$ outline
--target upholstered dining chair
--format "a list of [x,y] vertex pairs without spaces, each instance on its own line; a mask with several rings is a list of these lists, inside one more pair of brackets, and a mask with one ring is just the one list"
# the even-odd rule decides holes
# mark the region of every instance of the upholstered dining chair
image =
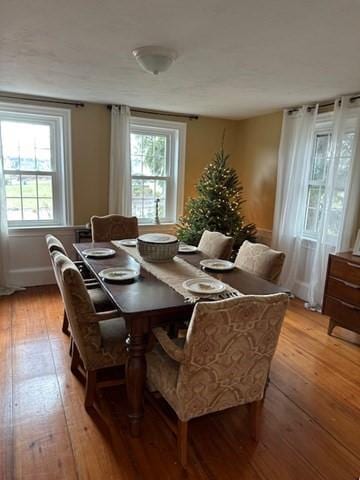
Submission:
[[189,420],[206,414],[245,404],[249,404],[252,435],[256,440],[257,434],[259,413],[271,363],[277,344],[288,300],[288,295],[282,293],[266,296],[245,296],[214,302],[200,302],[195,307],[185,339],[170,339],[164,329],[158,327],[152,330],[159,343],[147,355],[147,374],[149,390],[159,392],[178,415],[178,427],[174,430],[177,435],[179,460],[184,467],[187,462],[187,429]]
[[[91,299],[95,307],[96,311],[105,311],[114,309],[114,305],[106,294],[99,285],[95,278],[91,277],[90,273],[86,268],[83,262],[79,261],[74,263],[83,277]],[[56,281],[60,290],[59,280],[56,274],[55,267],[53,263],[53,259],[50,253],[57,251],[68,257],[65,247],[59,239],[53,235],[49,234],[45,236],[50,258],[54,271]],[[70,335],[68,319],[65,308],[64,310],[62,330],[66,335]]]
[[274,250],[267,246],[259,243],[252,243],[246,240],[241,246],[235,260],[235,265],[241,269],[254,274],[273,283],[277,283],[280,276],[285,258],[285,253]]
[[112,240],[119,240],[131,238],[137,238],[139,235],[137,217],[127,217],[115,214],[103,216],[92,216],[90,220],[91,223],[92,237],[93,242],[108,242]]
[[96,387],[102,385],[99,381],[97,385],[97,372],[102,369],[119,366],[124,366],[127,358],[126,347],[126,340],[127,334],[125,320],[119,316],[118,310],[103,312],[96,312],[88,291],[79,271],[71,260],[61,253],[55,251],[51,254],[60,286],[60,289],[69,321],[73,337],[74,346],[71,364],[71,370],[77,377],[80,371],[85,377],[85,407],[89,408],[93,405],[96,393]]
[[231,255],[233,244],[233,238],[225,235],[219,232],[211,232],[206,229],[203,233],[198,246],[198,250],[202,252],[211,258],[216,258],[223,259],[227,260]]

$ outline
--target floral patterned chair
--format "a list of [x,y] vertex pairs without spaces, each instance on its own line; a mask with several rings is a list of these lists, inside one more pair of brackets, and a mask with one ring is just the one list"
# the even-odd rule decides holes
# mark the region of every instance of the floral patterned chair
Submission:
[[[85,265],[82,261],[77,261],[72,263],[74,263],[80,272],[86,284],[91,299],[95,307],[96,311],[105,311],[115,309],[114,305],[105,292],[104,292],[95,278],[91,276]],[[52,258],[51,253],[57,251],[68,257],[65,247],[59,239],[49,233],[46,237],[46,241],[51,261],[59,289],[60,289],[59,281],[58,280]],[[67,317],[65,309],[64,312],[62,330],[66,335],[70,335],[68,318]]]
[[97,372],[101,369],[117,366],[124,366],[127,358],[126,343],[127,334],[125,320],[119,316],[118,310],[103,312],[96,312],[88,291],[79,271],[71,260],[61,253],[55,251],[51,254],[69,322],[73,337],[74,347],[71,365],[72,372],[76,375],[82,372],[86,379],[85,396],[85,408],[91,407],[94,403],[97,384]]
[[273,283],[277,283],[280,276],[285,258],[285,253],[274,250],[267,246],[259,243],[252,243],[246,240],[240,248],[235,261],[235,265],[239,268],[258,276]]
[[139,236],[138,225],[138,221],[136,217],[127,217],[114,214],[103,216],[104,217],[96,216],[91,217],[90,222],[91,222],[92,238],[93,242],[108,242],[112,240],[119,240],[132,238],[136,238]]
[[229,259],[231,255],[233,244],[233,238],[226,236],[219,232],[211,232],[206,229],[203,233],[198,246],[199,251],[203,252],[205,254],[210,258]]
[[172,340],[160,326],[152,330],[158,342],[154,349],[147,354],[147,371],[149,391],[159,392],[175,411],[178,418],[177,432],[179,460],[184,467],[187,462],[187,426],[190,419],[240,405],[249,404],[253,438],[257,437],[257,420],[271,363],[277,344],[288,301],[288,295],[282,293],[268,296],[245,296],[214,302],[200,302],[195,307],[185,339]]

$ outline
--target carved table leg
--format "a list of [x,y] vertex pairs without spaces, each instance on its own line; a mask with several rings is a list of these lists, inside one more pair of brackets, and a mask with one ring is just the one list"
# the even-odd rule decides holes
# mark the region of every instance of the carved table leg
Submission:
[[147,335],[143,334],[133,334],[132,332],[129,336],[129,355],[126,368],[126,376],[127,394],[129,407],[129,411],[128,415],[130,423],[130,431],[132,436],[136,437],[140,435],[140,428],[143,415],[143,401],[146,373],[146,365],[145,352],[147,344]]

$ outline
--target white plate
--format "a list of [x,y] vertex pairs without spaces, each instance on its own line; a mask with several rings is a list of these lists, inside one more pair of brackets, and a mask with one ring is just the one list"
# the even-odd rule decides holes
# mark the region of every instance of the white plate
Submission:
[[124,239],[117,242],[121,245],[131,247],[135,247],[137,244],[137,239]]
[[215,279],[206,279],[199,278],[195,279],[190,279],[186,281],[182,284],[184,288],[192,293],[203,296],[212,295],[220,293],[224,291],[226,287],[223,283]]
[[106,280],[114,281],[119,282],[128,280],[136,278],[139,274],[137,270],[129,268],[121,267],[115,267],[111,268],[108,268],[103,270],[99,272],[99,276]]
[[234,263],[231,262],[226,260],[218,259],[206,259],[200,261],[200,265],[208,269],[220,271],[224,271],[231,270],[235,267]]
[[180,244],[179,247],[178,252],[181,253],[194,253],[198,250],[196,246],[189,245],[185,244]]
[[110,248],[90,248],[82,251],[82,254],[88,257],[100,258],[104,257],[108,257],[112,256],[116,254],[116,251]]

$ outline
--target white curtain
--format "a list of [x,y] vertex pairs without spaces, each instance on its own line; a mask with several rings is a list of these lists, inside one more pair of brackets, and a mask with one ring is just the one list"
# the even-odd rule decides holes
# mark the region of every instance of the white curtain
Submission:
[[[316,122],[319,118],[318,107],[310,109],[304,105],[299,111],[292,113],[288,111],[284,112],[282,132],[279,154],[278,174],[273,236],[273,246],[284,251],[287,255],[280,283],[292,290],[294,294],[307,301],[311,308],[320,309],[322,301],[329,252],[351,250],[357,225],[360,196],[360,161],[359,132],[360,108],[350,101],[350,97],[343,97],[336,101],[334,111],[331,117],[331,139],[328,151],[328,169],[317,238],[309,241],[303,235],[309,174]],[[354,138],[351,151],[346,158],[342,152],[345,134],[350,131],[354,133]],[[339,204],[339,188],[345,192],[340,199],[343,203],[343,210],[334,210],[335,197]],[[334,220],[338,227],[338,234],[334,235]]]
[[0,295],[9,295],[18,289],[10,285],[8,280],[9,274],[8,268],[9,254],[9,246],[8,229],[6,205],[5,188],[5,183],[3,171],[3,157],[2,152],[1,129],[1,121],[0,124]]
[[[350,97],[343,97],[335,103],[333,127],[329,155],[330,160],[324,199],[323,213],[321,217],[319,238],[316,244],[310,275],[308,303],[311,308],[320,309],[322,302],[329,253],[352,250],[355,232],[357,225],[360,197],[360,169],[359,132],[360,110],[351,102]],[[344,149],[345,134],[350,131],[355,133],[349,160],[344,161],[342,150]],[[337,219],[333,207],[339,187],[344,188],[343,207],[341,216]],[[339,233],[335,238],[329,233],[333,228],[334,222],[339,224]],[[346,175],[344,175],[344,167],[346,167]]]
[[286,252],[286,258],[281,277],[281,284],[289,288],[295,295],[302,296],[297,288],[297,282],[299,267],[303,261],[302,255],[303,249],[303,240],[302,236],[305,214],[305,205],[307,192],[306,187],[306,181],[308,177],[310,156],[312,145],[312,133],[314,129],[318,108],[312,109],[305,105],[299,111],[284,111],[278,163],[277,185],[273,232],[273,247]]
[[109,198],[109,213],[114,213],[126,216],[131,216],[131,176],[130,153],[130,110],[128,106],[113,106],[111,112],[111,135],[110,158]]

